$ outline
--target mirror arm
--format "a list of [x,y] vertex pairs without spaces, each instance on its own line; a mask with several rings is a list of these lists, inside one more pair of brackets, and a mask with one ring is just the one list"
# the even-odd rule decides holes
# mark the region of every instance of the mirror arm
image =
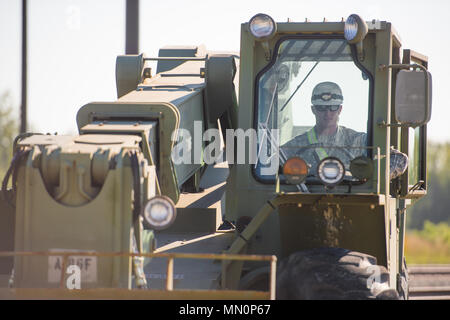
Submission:
[[387,123],[384,119],[383,121],[379,121],[377,124],[380,128],[393,127],[412,127],[410,126],[415,125],[417,124],[405,123],[401,123],[403,124],[397,123]]
[[[425,92],[425,100],[427,104],[427,107],[425,111],[425,119],[428,119],[429,115],[429,105],[428,107],[429,101],[429,85],[428,87],[429,81],[429,76],[427,68],[425,66],[418,64],[394,64],[388,65],[380,64],[378,67],[381,71],[389,68],[396,69],[409,69],[411,68],[420,69],[424,72],[425,76],[426,85]],[[408,124],[410,123],[397,124],[387,123],[383,120],[384,121],[378,122],[378,126],[383,127],[389,127],[387,126],[396,127],[416,127],[421,125],[419,124]]]
[[397,69],[403,69],[418,68],[425,72],[425,73],[428,71],[427,68],[419,64],[394,64],[388,65],[380,64],[379,66],[379,70],[384,70],[388,68]]

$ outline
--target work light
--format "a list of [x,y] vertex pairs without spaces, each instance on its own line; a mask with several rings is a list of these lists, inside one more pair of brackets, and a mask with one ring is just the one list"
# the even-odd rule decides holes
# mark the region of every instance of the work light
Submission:
[[360,42],[364,39],[368,32],[368,27],[366,23],[359,15],[355,14],[351,14],[345,22],[344,31],[344,37],[349,43],[354,44]]
[[367,157],[363,156],[359,156],[351,161],[350,164],[350,171],[353,177],[354,177],[361,180],[369,180],[373,173],[373,161]]
[[249,22],[249,28],[252,35],[258,40],[267,40],[271,38],[275,34],[276,28],[276,23],[269,15],[260,13],[252,17]]
[[320,180],[327,186],[332,186],[336,185],[342,181],[345,175],[345,168],[343,164],[339,159],[333,157],[329,157],[322,160],[319,164],[317,169],[317,173]]
[[165,229],[171,225],[174,221],[176,217],[176,211],[175,206],[171,199],[165,196],[156,196],[148,201],[144,209],[143,216],[145,220],[150,226],[152,229],[159,230]]

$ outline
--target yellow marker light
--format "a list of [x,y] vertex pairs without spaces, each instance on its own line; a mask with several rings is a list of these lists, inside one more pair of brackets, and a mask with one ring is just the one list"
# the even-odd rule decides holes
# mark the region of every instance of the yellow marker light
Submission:
[[286,161],[283,167],[283,173],[287,180],[289,184],[299,184],[303,182],[307,176],[308,172],[308,166],[306,162],[302,159],[298,157],[292,157]]

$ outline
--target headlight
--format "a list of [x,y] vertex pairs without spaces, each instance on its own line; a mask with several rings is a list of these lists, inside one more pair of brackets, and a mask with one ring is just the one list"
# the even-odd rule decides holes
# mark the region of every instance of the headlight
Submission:
[[360,16],[356,14],[351,14],[347,19],[345,23],[344,30],[344,36],[347,41],[352,44],[360,42],[364,39],[367,34],[368,30],[368,27],[366,23]]
[[144,218],[151,228],[156,230],[160,230],[168,228],[174,221],[176,217],[176,211],[175,206],[171,199],[165,196],[156,196],[149,200],[145,206],[143,213]]
[[352,176],[358,179],[363,180],[367,180],[371,178],[373,174],[373,161],[367,157],[363,156],[361,156],[354,159],[350,162],[350,170],[352,174]]
[[252,17],[249,22],[249,27],[250,31],[254,37],[258,40],[266,40],[270,38],[275,34],[276,28],[276,23],[271,17],[266,14],[261,14],[261,13]]
[[318,175],[320,179],[324,184],[328,186],[332,186],[336,185],[342,181],[345,175],[345,167],[339,159],[330,157],[324,159],[319,163],[318,168]]
[[347,41],[351,41],[356,37],[358,29],[358,25],[356,19],[354,15],[350,15],[347,19],[345,23],[344,31],[344,35]]
[[307,176],[308,172],[308,166],[304,160],[298,157],[295,157],[288,159],[285,163],[283,167],[283,173],[287,179],[288,183],[297,185],[303,182]]

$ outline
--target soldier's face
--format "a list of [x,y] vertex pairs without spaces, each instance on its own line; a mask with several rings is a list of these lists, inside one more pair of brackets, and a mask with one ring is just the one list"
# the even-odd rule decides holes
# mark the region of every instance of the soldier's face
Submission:
[[332,125],[337,125],[339,118],[339,116],[342,110],[342,105],[335,111],[333,111],[329,108],[325,108],[312,106],[312,111],[314,114],[316,118],[316,124],[320,126],[324,126],[324,127]]

